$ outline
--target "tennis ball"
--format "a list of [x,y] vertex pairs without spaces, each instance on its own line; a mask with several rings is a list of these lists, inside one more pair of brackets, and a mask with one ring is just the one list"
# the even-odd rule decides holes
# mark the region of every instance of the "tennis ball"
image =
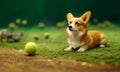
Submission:
[[24,48],[26,52],[30,55],[35,55],[37,50],[37,45],[33,42],[28,42],[25,46],[25,48]]
[[44,22],[40,22],[38,25],[39,28],[45,28],[45,23]]
[[37,34],[33,36],[34,40],[39,40],[39,34],[38,36]]
[[27,25],[28,23],[28,22],[25,18],[22,22],[23,25]]
[[16,21],[17,24],[20,24],[21,23],[21,19],[19,18],[17,18]]
[[48,32],[47,31],[44,35],[45,40],[46,39],[49,39],[50,36]]
[[66,27],[64,26],[68,23],[65,21],[60,21],[62,22],[57,22],[56,26],[59,28],[61,28]]
[[17,29],[17,25],[15,23],[11,22],[8,24],[8,27],[12,30],[13,30]]

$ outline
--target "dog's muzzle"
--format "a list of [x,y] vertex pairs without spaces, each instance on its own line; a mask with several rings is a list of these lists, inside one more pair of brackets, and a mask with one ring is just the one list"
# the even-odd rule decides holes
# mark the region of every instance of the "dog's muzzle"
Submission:
[[70,24],[68,27],[71,32],[72,30],[73,32],[72,27]]

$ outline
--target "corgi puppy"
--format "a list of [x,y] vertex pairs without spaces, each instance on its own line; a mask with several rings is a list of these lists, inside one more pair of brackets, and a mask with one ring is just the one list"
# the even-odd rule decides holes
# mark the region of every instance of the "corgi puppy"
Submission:
[[97,46],[101,47],[105,47],[107,43],[107,38],[102,32],[93,30],[94,31],[88,31],[88,28],[87,27],[90,19],[91,13],[92,12],[89,11],[85,12],[82,16],[78,17],[75,17],[71,14],[73,13],[68,13],[67,16],[68,26],[66,30],[68,38],[68,42],[70,46],[69,47],[65,49],[65,51],[69,51],[76,50],[79,52],[83,52],[89,48],[93,48]]

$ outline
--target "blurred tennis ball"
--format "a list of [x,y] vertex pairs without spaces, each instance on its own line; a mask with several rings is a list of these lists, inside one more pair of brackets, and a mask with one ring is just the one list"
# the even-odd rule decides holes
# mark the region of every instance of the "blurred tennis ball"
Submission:
[[39,40],[39,35],[35,34],[37,35],[33,35],[33,39],[35,40]]
[[45,28],[45,23],[44,22],[40,22],[39,24],[38,22],[38,27],[41,28]]
[[21,19],[19,18],[17,18],[16,21],[17,24],[20,24],[21,23]]
[[98,23],[98,19],[96,18],[94,18],[93,21],[94,23]]
[[27,42],[24,49],[28,54],[29,55],[35,55],[37,50],[37,46],[36,43],[32,42],[28,42],[28,44]]
[[8,27],[12,30],[13,30],[17,29],[17,25],[15,23],[11,22],[8,24]]
[[21,21],[23,22],[22,23],[23,25],[27,25],[28,23],[29,22],[25,19]]
[[62,28],[66,26],[65,25],[68,23],[65,21],[60,21],[62,22],[57,22],[56,25],[58,28]]
[[46,39],[49,39],[50,36],[48,32],[47,31],[44,35],[45,40]]

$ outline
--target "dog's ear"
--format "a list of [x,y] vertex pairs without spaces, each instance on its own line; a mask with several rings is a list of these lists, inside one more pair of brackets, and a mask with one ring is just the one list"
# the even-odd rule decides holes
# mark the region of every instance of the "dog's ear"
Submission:
[[72,15],[72,13],[68,13],[67,16],[66,16],[68,21],[75,16]]
[[89,21],[91,16],[91,11],[88,11],[86,12],[80,17],[82,20],[84,24],[88,24]]

